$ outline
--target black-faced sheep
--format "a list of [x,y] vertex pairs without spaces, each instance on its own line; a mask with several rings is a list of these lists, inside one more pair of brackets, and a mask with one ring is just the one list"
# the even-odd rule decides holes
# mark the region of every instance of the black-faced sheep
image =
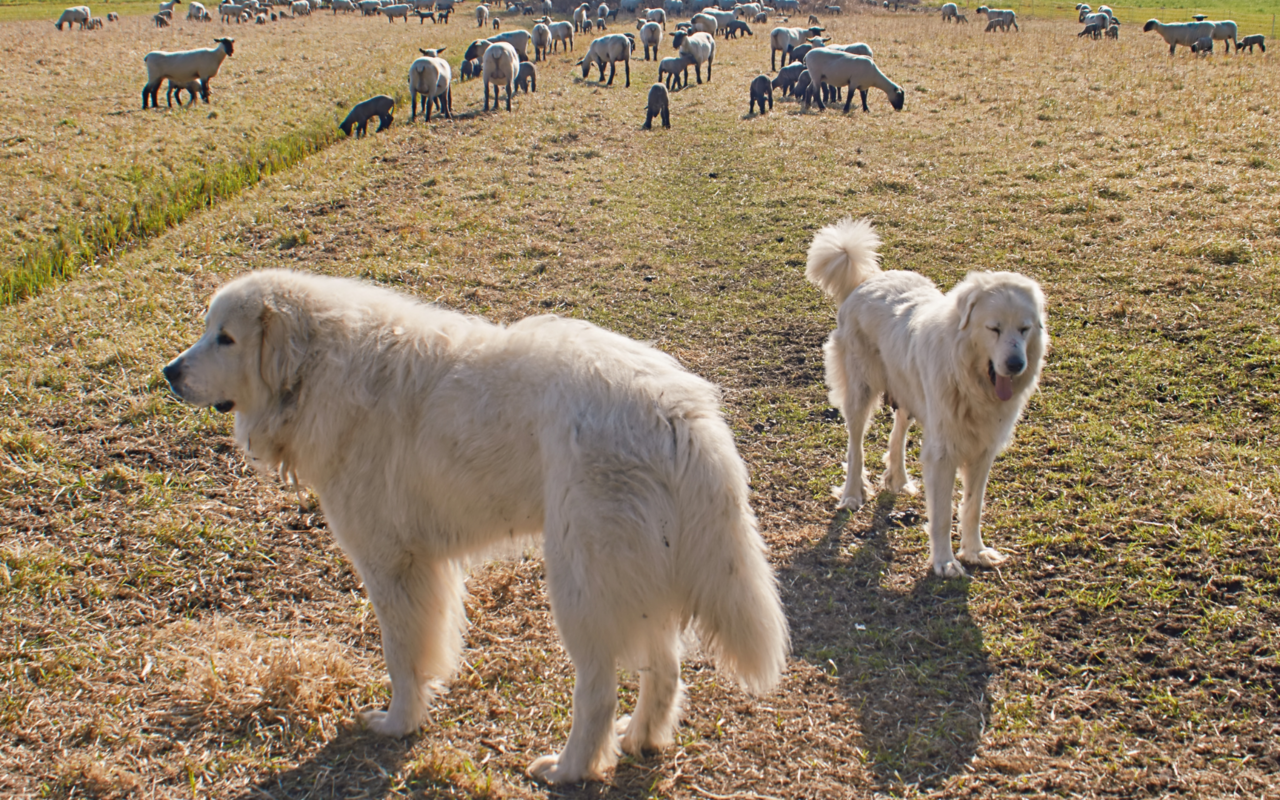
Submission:
[[54,25],[60,32],[64,23],[70,28],[73,23],[79,24],[80,29],[84,29],[91,17],[90,7],[84,6],[66,8]]
[[646,119],[642,127],[646,130],[652,130],[652,122],[656,117],[661,116],[663,128],[670,128],[669,105],[669,97],[667,89],[662,83],[656,83],[649,89],[647,104]]
[[772,87],[781,91],[784,97],[791,94],[792,90],[800,76],[805,70],[805,66],[802,62],[785,66],[779,71],[771,83]]
[[386,95],[379,95],[356,104],[338,127],[348,136],[352,136],[352,127],[356,128],[356,138],[366,135],[368,120],[375,116],[379,117],[380,122],[377,133],[392,126],[395,102],[394,98]]
[[707,79],[710,83],[715,51],[715,41],[709,34],[698,32],[687,34],[680,32],[673,36],[673,47],[683,55],[693,61],[698,85],[702,83],[701,66],[705,61],[707,65]]
[[520,60],[516,50],[510,43],[498,41],[493,43],[483,53],[481,78],[484,85],[485,97],[484,111],[489,111],[489,86],[493,85],[493,102],[495,111],[498,105],[500,87],[506,86],[506,109],[511,112],[511,97],[514,91],[514,80],[519,68]]
[[[894,109],[901,110],[904,104],[905,94],[902,88],[887,78],[870,58],[831,50],[819,49],[809,53],[805,62],[813,83],[806,95],[806,108],[811,97],[815,95],[815,88],[827,84],[835,88],[848,86],[849,92],[843,111],[848,112],[853,99],[853,89],[859,89],[864,112],[869,110],[866,101],[868,87],[880,88],[887,94]],[[823,101],[819,99],[819,108],[825,108]]]
[[772,84],[768,76],[762,74],[753,79],[750,85],[750,92],[749,115],[753,112],[757,104],[759,105],[759,113],[763,115],[766,111],[765,104],[767,99],[769,109],[773,109],[773,99]]
[[612,85],[616,72],[616,62],[621,60],[624,64],[626,79],[626,87],[629,87],[629,59],[635,47],[635,40],[631,34],[611,34],[593,40],[586,55],[580,63],[584,79],[588,78],[593,65],[598,67],[600,74],[600,81],[604,82],[605,63],[609,65],[609,78],[606,85]]
[[729,23],[725,30],[725,38],[738,38],[740,34],[744,33],[750,37],[754,35],[751,29],[745,22],[738,20],[734,20]]
[[142,91],[143,109],[147,109],[149,100],[152,107],[158,107],[157,95],[160,84],[167,78],[185,86],[194,80],[202,80],[202,98],[208,103],[208,82],[216,76],[222,62],[233,53],[234,38],[215,39],[217,47],[176,52],[152,51],[143,58],[148,71],[148,80]]
[[1266,53],[1265,40],[1265,36],[1261,34],[1257,34],[1247,36],[1240,40],[1237,46],[1237,52],[1248,47],[1251,54],[1255,45],[1260,48],[1261,52]]

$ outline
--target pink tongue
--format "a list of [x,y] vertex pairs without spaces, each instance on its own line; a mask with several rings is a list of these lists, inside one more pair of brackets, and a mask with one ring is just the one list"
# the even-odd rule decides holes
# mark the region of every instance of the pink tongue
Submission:
[[995,380],[995,388],[998,398],[1002,401],[1007,401],[1012,398],[1013,392],[1012,381],[1010,377],[997,374]]

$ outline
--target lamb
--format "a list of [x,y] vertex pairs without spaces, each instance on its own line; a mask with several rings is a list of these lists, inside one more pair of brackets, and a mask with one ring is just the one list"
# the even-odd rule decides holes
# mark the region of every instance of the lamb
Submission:
[[842,15],[842,10],[841,6],[837,5],[828,5],[824,7],[827,12],[838,16]]
[[158,11],[162,13],[167,11],[171,13],[174,7],[178,4],[180,4],[180,0],[169,0],[166,2],[162,2],[159,4]]
[[234,38],[220,38],[214,40],[218,44],[212,48],[176,52],[152,51],[143,58],[148,72],[148,80],[142,91],[143,109],[147,108],[149,99],[152,107],[158,107],[157,94],[161,82],[167,78],[181,84],[187,84],[196,79],[202,79],[202,98],[208,103],[209,81],[216,76],[223,60],[233,54]]
[[948,2],[941,7],[942,22],[946,22],[955,19],[959,12],[956,3],[952,2]]
[[609,79],[606,85],[611,86],[616,73],[616,62],[620,60],[624,62],[626,81],[625,86],[629,88],[629,60],[635,46],[635,41],[630,34],[612,34],[593,40],[581,64],[584,79],[588,78],[592,65],[598,66],[600,74],[600,81],[604,83],[604,67],[607,62],[610,69]]
[[741,4],[734,6],[733,10],[735,18],[746,19],[754,19],[754,17],[763,11],[763,6],[758,3],[750,3],[748,4]]
[[1095,39],[1100,39],[1105,29],[1102,21],[1092,21],[1086,25],[1084,29],[1077,34],[1078,38],[1089,36]]
[[790,94],[801,74],[805,69],[804,63],[797,63],[788,65],[779,70],[776,77],[772,80],[772,87],[781,90],[784,96]]
[[1119,38],[1120,26],[1118,22],[1114,22],[1107,28],[1106,35],[1108,38],[1118,40]]
[[460,67],[460,80],[464,81],[471,78],[478,77],[480,66],[479,61],[475,59],[463,60]]
[[1255,45],[1260,48],[1261,52],[1266,53],[1265,40],[1265,36],[1261,34],[1256,34],[1247,36],[1240,40],[1237,45],[1237,53],[1244,48],[1248,48],[1251,54]]
[[549,27],[544,23],[540,23],[536,23],[532,31],[531,38],[535,52],[534,61],[545,60],[547,56],[547,51],[551,43],[551,35]]
[[408,74],[408,81],[411,97],[411,122],[415,119],[418,109],[418,95],[423,96],[422,107],[425,122],[430,122],[431,104],[439,98],[438,104],[445,118],[451,118],[451,68],[448,62],[437,55],[446,48],[440,48],[436,50],[420,50],[422,57],[413,61]]
[[773,107],[773,85],[767,75],[762,74],[754,78],[749,87],[750,97],[748,116],[752,113],[758,103],[761,115],[766,114],[765,103],[767,98],[770,111]]
[[379,10],[388,18],[389,23],[393,23],[395,18],[402,18],[406,24],[408,15],[412,7],[407,4],[386,5]]
[[1213,52],[1214,39],[1210,36],[1205,36],[1192,43],[1190,48],[1192,53],[1208,54]]
[[696,32],[704,32],[714,36],[718,29],[719,24],[715,17],[709,15],[704,13],[698,13],[691,18],[690,23],[690,30]]
[[785,55],[791,48],[799,46],[808,38],[820,35],[825,29],[817,25],[806,28],[797,28],[777,27],[772,30],[770,36],[771,58],[771,72],[776,71],[776,53],[781,51]]
[[[904,104],[905,96],[903,89],[886,77],[870,58],[827,49],[818,49],[809,53],[805,61],[806,67],[810,74],[814,87],[828,84],[833,87],[847,86],[849,90],[844,111],[849,112],[855,87],[860,91],[864,113],[869,111],[866,101],[868,87],[881,88],[888,96],[895,110],[901,110]],[[812,87],[806,94],[805,104],[807,109],[810,95],[814,94]],[[819,97],[819,109],[826,109]]]
[[959,24],[961,23],[966,24],[969,22],[966,15],[962,13],[958,13],[955,18],[956,23]]
[[91,12],[89,7],[85,6],[79,6],[75,7],[70,7],[65,9],[55,24],[55,27],[61,32],[64,22],[68,27],[68,31],[73,23],[78,23],[82,31],[86,26],[88,21],[91,17]]
[[520,64],[515,81],[515,87],[517,91],[522,90],[527,94],[531,92],[536,93],[537,74],[537,70],[535,66],[532,62],[525,61]]
[[100,17],[91,17],[86,24],[86,29],[93,30],[102,29],[104,26],[104,20]]
[[109,12],[106,18],[108,22],[119,21],[120,17],[119,13],[113,12]]
[[1007,32],[1010,26],[1020,31],[1016,19],[1016,13],[1012,10],[1003,10],[991,9],[984,5],[977,8],[975,12],[981,14],[985,13],[988,18],[988,31],[992,30],[990,23],[993,20],[999,20],[1001,28]]
[[814,14],[810,14],[808,18],[808,24],[813,26],[820,25],[820,20]]
[[670,125],[669,108],[669,97],[667,89],[661,82],[653,84],[648,92],[646,119],[642,127],[645,130],[651,130],[653,120],[660,115],[663,127],[669,129]]
[[[799,74],[791,90],[791,94],[798,98],[808,98],[809,89],[812,85],[811,75],[807,69],[803,69]],[[803,63],[799,65],[803,67]]]
[[483,28],[488,24],[489,18],[489,9],[487,5],[482,4],[476,7],[475,13],[478,27]]
[[356,130],[356,137],[359,138],[367,134],[367,122],[374,116],[379,116],[380,123],[376,133],[390,127],[393,121],[394,98],[386,95],[379,95],[356,104],[351,110],[339,127],[347,136],[351,136],[353,125]]
[[482,61],[482,80],[484,84],[485,98],[484,111],[489,111],[489,87],[493,84],[493,102],[496,111],[499,98],[499,86],[506,85],[506,109],[510,111],[514,80],[518,70],[519,58],[516,49],[509,43],[502,41],[494,42],[485,50]]
[[734,20],[729,23],[725,30],[725,38],[738,38],[739,33],[744,33],[751,38],[753,34],[751,29],[746,23],[739,20]]
[[179,106],[182,106],[181,96],[181,92],[185,90],[189,93],[189,99],[187,106],[195,105],[194,104],[198,95],[203,93],[203,87],[201,82],[198,78],[184,84],[175,83],[174,79],[169,79],[166,95],[167,105],[172,107],[172,99],[175,94],[177,95]]
[[701,71],[701,66],[704,61],[707,65],[707,81],[710,82],[715,50],[715,41],[709,34],[698,32],[687,34],[681,32],[674,35],[673,40],[673,47],[693,61],[698,84],[702,84]]
[[1110,26],[1111,22],[1110,16],[1102,12],[1087,14],[1082,22],[1087,26],[1095,26],[1099,32],[1095,38],[1100,38],[1102,33]]
[[1175,55],[1176,45],[1182,45],[1190,48],[1203,37],[1213,37],[1213,24],[1209,22],[1189,22],[1164,24],[1153,18],[1147,21],[1144,26],[1143,32],[1157,31],[1170,46],[1170,56]]
[[657,23],[637,19],[637,24],[640,34],[640,41],[644,48],[644,57],[646,61],[650,60],[650,50],[652,47],[653,59],[657,60],[659,56],[658,48],[663,36],[663,28]]
[[666,75],[665,82],[668,88],[675,89],[687,85],[688,68],[694,65],[694,60],[684,55],[676,57],[662,59],[659,63],[658,80],[663,81]]
[[767,23],[768,19],[768,13],[763,11],[755,15],[753,22],[759,24]]

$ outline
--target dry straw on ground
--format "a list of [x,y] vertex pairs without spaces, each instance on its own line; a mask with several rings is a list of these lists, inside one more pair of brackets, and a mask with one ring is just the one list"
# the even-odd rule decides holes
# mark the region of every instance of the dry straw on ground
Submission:
[[[937,19],[875,13],[831,20],[837,40],[870,42],[884,71],[908,91],[901,114],[873,92],[870,113],[804,112],[787,100],[765,117],[746,117],[747,83],[768,64],[762,36],[720,44],[713,82],[672,94],[672,131],[639,131],[652,64],[634,63],[631,89],[581,81],[573,53],[541,67],[538,94],[516,98],[514,113],[478,114],[479,83],[455,86],[458,118],[342,142],[138,249],[0,314],[0,580],[5,586],[0,666],[0,792],[10,795],[181,797],[1011,797],[1275,797],[1280,762],[1277,688],[1280,341],[1275,308],[1280,210],[1274,123],[1280,80],[1263,57],[1167,58],[1162,42],[1127,30],[1119,43],[1078,41],[1075,22],[1027,22],[1021,35],[941,26]],[[796,637],[784,686],[759,701],[745,697],[694,652],[685,667],[690,699],[676,747],[644,760],[624,759],[610,785],[549,790],[523,778],[522,767],[566,737],[571,674],[552,627],[536,553],[477,569],[470,583],[468,649],[418,738],[383,742],[352,727],[353,709],[386,701],[376,619],[316,508],[250,471],[231,448],[228,418],[179,406],[167,396],[158,368],[196,334],[208,294],[231,274],[271,265],[361,276],[502,321],[547,311],[585,318],[652,342],[722,385]],[[803,252],[814,229],[845,213],[872,216],[884,237],[886,266],[916,270],[949,287],[969,269],[1019,269],[1046,286],[1054,344],[1041,391],[993,474],[986,520],[990,540],[1014,556],[1009,566],[948,583],[926,576],[920,499],[884,499],[852,516],[834,514],[827,489],[839,479],[844,428],[824,397],[820,349],[835,312],[802,278]],[[452,24],[454,58],[473,30]],[[385,62],[398,82],[412,51]]]

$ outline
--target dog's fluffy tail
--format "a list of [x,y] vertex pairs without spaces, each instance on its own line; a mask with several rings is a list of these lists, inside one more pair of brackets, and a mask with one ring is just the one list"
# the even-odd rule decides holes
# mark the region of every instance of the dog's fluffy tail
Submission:
[[806,273],[808,280],[833,297],[838,306],[864,281],[880,272],[877,248],[881,242],[868,219],[855,220],[846,218],[817,231],[808,251]]

